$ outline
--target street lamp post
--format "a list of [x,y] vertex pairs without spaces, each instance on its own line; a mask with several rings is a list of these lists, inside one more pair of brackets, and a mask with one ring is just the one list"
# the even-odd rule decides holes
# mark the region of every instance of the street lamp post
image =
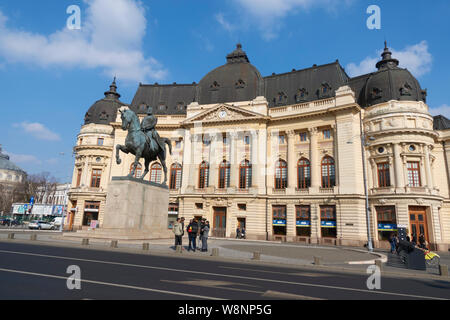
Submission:
[[[372,252],[373,250],[372,238],[370,224],[371,221],[370,216],[370,210],[369,201],[368,188],[366,168],[365,146],[367,145],[367,137],[363,129],[362,118],[361,121],[361,134],[353,137],[347,144],[353,144],[352,139],[360,135],[361,141],[361,149],[362,155],[363,173],[364,187],[365,197],[365,209],[366,215],[367,231],[368,241],[367,248],[369,252]],[[373,137],[369,137],[370,142],[376,139]]]

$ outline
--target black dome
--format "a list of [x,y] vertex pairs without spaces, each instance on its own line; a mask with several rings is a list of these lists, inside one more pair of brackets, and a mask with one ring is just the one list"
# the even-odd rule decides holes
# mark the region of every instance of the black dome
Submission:
[[249,101],[254,99],[258,96],[264,95],[264,81],[256,67],[250,64],[249,60],[246,54],[242,49],[242,45],[238,44],[237,49],[227,56],[227,64],[215,69],[206,75],[200,82],[198,88],[198,100],[199,104],[210,104],[228,102]]
[[105,98],[94,103],[86,114],[85,117],[85,125],[92,124],[103,124],[108,125],[116,120],[117,111],[120,107],[128,105],[119,100],[120,96],[117,92],[117,88],[115,78],[109,89],[109,91],[105,92]]
[[426,91],[422,90],[418,81],[407,69],[399,68],[399,61],[392,58],[392,54],[386,46],[382,55],[383,59],[379,62],[377,64],[378,71],[369,76],[364,89],[364,105],[368,107],[374,105],[392,100],[405,101],[421,101],[426,102]]

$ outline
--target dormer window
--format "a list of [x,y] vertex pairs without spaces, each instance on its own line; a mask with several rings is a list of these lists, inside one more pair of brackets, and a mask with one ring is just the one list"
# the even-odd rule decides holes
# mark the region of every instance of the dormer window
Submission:
[[240,89],[245,88],[246,84],[245,83],[242,79],[239,79],[235,84],[236,89]]
[[332,91],[332,89],[330,85],[328,83],[324,82],[323,84],[322,82],[321,88],[319,90],[319,98],[326,98],[330,96]]
[[158,110],[161,112],[163,112],[167,110],[167,106],[163,103],[160,103],[158,107]]
[[211,90],[214,91],[219,90],[220,86],[217,81],[214,81],[212,85],[210,87]]
[[295,95],[296,102],[301,102],[306,101],[306,98],[308,94],[307,90],[304,88],[298,90],[296,96]]
[[183,111],[185,110],[185,106],[184,102],[179,102],[177,105],[177,111]]
[[287,95],[283,92],[279,92],[276,98],[274,98],[275,105],[281,106],[279,105],[285,105],[287,102]]

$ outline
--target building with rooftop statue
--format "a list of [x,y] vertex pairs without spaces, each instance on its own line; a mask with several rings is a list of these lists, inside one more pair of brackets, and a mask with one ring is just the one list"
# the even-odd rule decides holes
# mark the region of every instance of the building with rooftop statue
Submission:
[[[263,77],[239,44],[226,58],[226,64],[211,71],[199,83],[162,85],[140,84],[131,104],[121,103],[115,80],[103,99],[95,103],[87,113],[75,146],[76,158],[69,204],[71,211],[70,225],[76,229],[88,228],[92,221],[98,221],[100,229],[105,215],[105,201],[111,177],[129,175],[134,158],[128,155],[120,166],[115,163],[115,145],[124,144],[126,133],[121,128],[119,108],[129,108],[143,118],[148,106],[152,106],[158,119],[157,128],[161,136],[172,139],[174,153],[168,158],[170,198],[168,225],[177,217],[204,217],[211,221],[213,235],[219,237],[235,237],[237,227],[245,227],[247,238],[339,245],[361,246],[367,243],[369,229],[376,247],[386,246],[388,237],[400,226],[406,227],[409,233],[418,236],[421,232],[434,249],[448,250],[450,242],[450,198],[449,191],[450,121],[442,116],[433,118],[426,103],[427,93],[409,71],[400,67],[386,45],[376,72],[353,78],[349,77],[338,61],[323,65]],[[159,183],[162,178],[161,164],[154,162],[146,179]],[[366,173],[370,218],[366,218],[364,169]],[[135,175],[141,175],[142,166]]]

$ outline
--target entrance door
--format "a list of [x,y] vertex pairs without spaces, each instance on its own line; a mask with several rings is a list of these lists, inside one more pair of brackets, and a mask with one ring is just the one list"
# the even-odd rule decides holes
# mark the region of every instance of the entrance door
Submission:
[[416,239],[418,243],[420,234],[424,234],[425,238],[425,240],[429,243],[428,231],[426,215],[426,208],[424,207],[409,207],[410,221],[410,234],[416,238]]
[[226,234],[226,215],[227,209],[225,208],[218,207],[214,207],[214,219],[213,236],[225,238]]

